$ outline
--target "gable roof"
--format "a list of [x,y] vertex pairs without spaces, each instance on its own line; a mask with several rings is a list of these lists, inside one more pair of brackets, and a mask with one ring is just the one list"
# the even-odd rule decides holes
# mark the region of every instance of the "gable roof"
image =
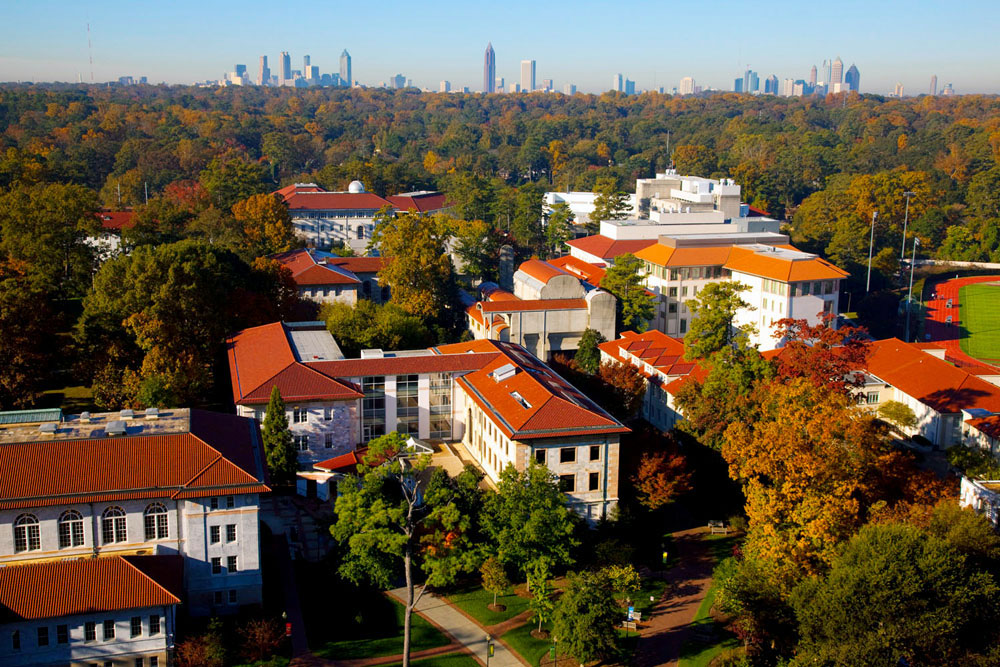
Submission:
[[781,248],[757,244],[744,246],[733,246],[724,267],[729,270],[785,282],[840,279],[847,277],[848,273],[816,255],[801,252],[787,247]]
[[404,210],[422,213],[441,210],[451,207],[451,203],[447,201],[444,193],[432,191],[418,191],[420,192],[403,193],[385,197],[397,210]]
[[[171,559],[172,568],[181,566],[181,558],[174,556],[152,556],[130,559],[117,556],[5,566],[0,569],[0,620],[7,622],[53,618],[86,613],[103,612],[180,604],[179,598],[145,571],[145,559]],[[155,571],[151,564],[147,571]]]
[[332,255],[326,258],[327,264],[337,266],[351,272],[356,275],[366,273],[376,273],[384,268],[391,260],[391,258],[383,257],[371,257],[367,256],[355,257],[340,257]]
[[566,271],[548,262],[535,258],[524,261],[518,268],[518,270],[535,279],[546,285],[552,278],[563,275],[570,275]]
[[365,192],[361,193],[313,191],[305,192],[297,191],[284,198],[291,212],[317,210],[377,210],[385,206],[392,206],[389,201],[372,193]]
[[115,231],[119,232],[125,229],[132,228],[135,224],[133,221],[134,211],[130,210],[101,210],[95,214],[101,222],[102,229],[106,231]]
[[564,255],[566,256],[548,260],[549,264],[561,269],[580,279],[594,287],[600,287],[600,283],[606,273],[606,269],[578,258],[571,255]]
[[[626,330],[620,339],[599,344],[598,348],[620,363],[634,366],[647,378],[658,378],[652,369],[665,376],[683,376],[695,369],[697,363],[684,360],[684,345],[682,340],[668,336],[657,330],[651,330],[641,334]],[[636,359],[641,360],[642,364],[637,366]]]
[[720,266],[726,263],[733,246],[723,245],[699,247],[674,247],[656,243],[635,253],[636,257],[663,267],[702,266]]
[[1000,415],[992,415],[990,416],[965,419],[965,423],[978,430],[990,438],[995,440],[1000,439]]
[[362,281],[352,272],[342,266],[328,261],[328,253],[309,248],[303,248],[289,251],[270,256],[291,271],[293,280],[299,285],[325,285],[358,284]]
[[617,240],[601,235],[593,235],[567,241],[567,245],[606,260],[611,260],[625,253],[635,254],[642,249],[657,243],[657,239],[645,240]]

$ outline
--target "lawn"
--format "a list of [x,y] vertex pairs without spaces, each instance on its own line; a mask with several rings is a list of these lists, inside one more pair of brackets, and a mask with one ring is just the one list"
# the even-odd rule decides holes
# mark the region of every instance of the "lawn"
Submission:
[[[552,645],[551,640],[540,640],[531,636],[530,632],[537,627],[537,623],[529,623],[515,628],[502,635],[501,639],[515,652],[521,656],[528,664],[537,666],[542,658],[547,655]],[[547,630],[551,626],[543,626]]]
[[993,285],[985,283],[976,283],[962,286],[959,291],[960,323],[965,333],[960,342],[963,351],[973,357],[985,360],[1000,360],[1000,285]]
[[[731,633],[716,624],[710,614],[718,591],[714,581],[701,603],[691,624],[695,637],[684,642],[681,648],[679,667],[707,667],[714,658],[724,651],[738,648],[741,644]],[[717,534],[705,536],[706,545],[716,565],[722,560],[732,555],[732,550],[740,536],[731,534],[726,535]]]
[[[402,632],[404,612],[404,606],[394,600],[386,600],[391,606],[392,619],[383,614],[379,614],[380,618],[367,620],[351,631],[345,632],[341,631],[333,638],[317,642],[310,636],[310,645],[315,656],[334,659],[351,659],[394,655],[402,652],[403,642]],[[415,613],[412,617],[411,638],[411,652],[447,645],[449,641],[443,634]]]
[[491,626],[508,620],[528,609],[529,599],[512,594],[502,595],[497,598],[498,604],[506,606],[506,610],[502,612],[493,612],[487,606],[493,603],[493,594],[478,586],[464,589],[448,595],[447,599],[484,626]]
[[[479,663],[474,658],[467,654],[461,653],[451,653],[444,655],[421,659],[411,661],[410,665],[420,665],[423,667],[479,667]],[[401,663],[393,663],[387,667],[399,667],[403,664]]]

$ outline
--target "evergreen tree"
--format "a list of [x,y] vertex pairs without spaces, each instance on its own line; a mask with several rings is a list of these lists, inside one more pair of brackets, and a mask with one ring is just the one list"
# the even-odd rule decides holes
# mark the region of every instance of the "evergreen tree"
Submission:
[[654,297],[644,288],[642,272],[643,262],[629,252],[617,257],[614,265],[608,269],[601,283],[601,287],[615,296],[617,300],[619,329],[624,328],[634,329],[641,332],[647,328],[647,323],[654,317]]
[[596,373],[601,363],[600,351],[598,345],[606,341],[603,335],[599,332],[588,327],[583,333],[576,353],[574,359],[581,370],[591,374]]
[[278,484],[289,484],[293,483],[297,467],[297,455],[292,443],[292,436],[290,431],[284,402],[277,386],[273,386],[262,430],[262,435],[268,467],[270,471],[272,481]]

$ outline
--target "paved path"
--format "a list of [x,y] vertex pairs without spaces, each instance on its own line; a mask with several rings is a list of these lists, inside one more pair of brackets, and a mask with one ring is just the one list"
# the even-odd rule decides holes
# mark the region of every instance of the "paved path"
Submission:
[[284,609],[287,614],[287,620],[292,626],[292,657],[303,656],[309,653],[307,637],[299,600],[294,568],[292,564],[287,541],[283,535],[275,535],[273,541],[274,553],[278,567],[282,577],[282,585],[285,601]]
[[[487,655],[484,629],[471,620],[458,610],[444,600],[426,592],[415,606],[417,612],[467,648],[474,656],[485,664]],[[494,641],[494,655],[488,659],[491,667],[522,667],[522,662],[499,641]],[[389,591],[390,595],[405,604],[406,594],[405,587]]]
[[710,585],[714,562],[703,540],[708,531],[706,526],[673,533],[672,547],[677,553],[680,563],[668,572],[668,585],[662,598],[653,609],[648,625],[642,628],[636,656],[636,664],[640,667],[653,667],[663,665],[673,667],[678,664],[681,645],[691,634],[690,626]]

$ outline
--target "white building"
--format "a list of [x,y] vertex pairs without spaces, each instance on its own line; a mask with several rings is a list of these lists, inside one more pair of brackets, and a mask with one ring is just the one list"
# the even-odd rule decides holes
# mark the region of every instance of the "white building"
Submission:
[[[546,192],[543,199],[543,214],[548,215],[551,211],[553,206],[558,203],[564,203],[568,205],[574,216],[574,224],[580,231],[590,220],[590,215],[595,207],[595,201],[600,193],[588,192]],[[638,213],[635,195],[629,194],[627,198],[628,207],[625,212],[627,216],[634,216]]]
[[388,301],[390,294],[389,286],[379,284],[377,274],[386,265],[387,259],[382,257],[343,257],[312,248],[304,248],[290,251],[271,256],[291,271],[293,280],[296,284],[300,298],[322,304],[339,302],[354,306],[360,298],[381,303]]
[[676,170],[668,170],[650,179],[636,179],[636,198],[643,207],[645,202],[649,202],[650,208],[661,213],[686,213],[710,211],[719,211],[723,216],[716,222],[720,222],[741,216],[740,207],[741,187],[728,178],[720,180],[700,177],[678,175]]
[[260,552],[258,538],[259,494],[268,492],[260,433],[254,421],[235,416],[187,409],[170,409],[133,417],[131,412],[74,415],[59,421],[34,422],[31,413],[6,413],[4,420],[9,426],[0,430],[0,451],[3,455],[5,484],[0,492],[0,564],[9,566],[46,560],[121,555],[178,555],[184,558],[183,586],[189,614],[232,613],[243,605],[255,605],[261,602]]

